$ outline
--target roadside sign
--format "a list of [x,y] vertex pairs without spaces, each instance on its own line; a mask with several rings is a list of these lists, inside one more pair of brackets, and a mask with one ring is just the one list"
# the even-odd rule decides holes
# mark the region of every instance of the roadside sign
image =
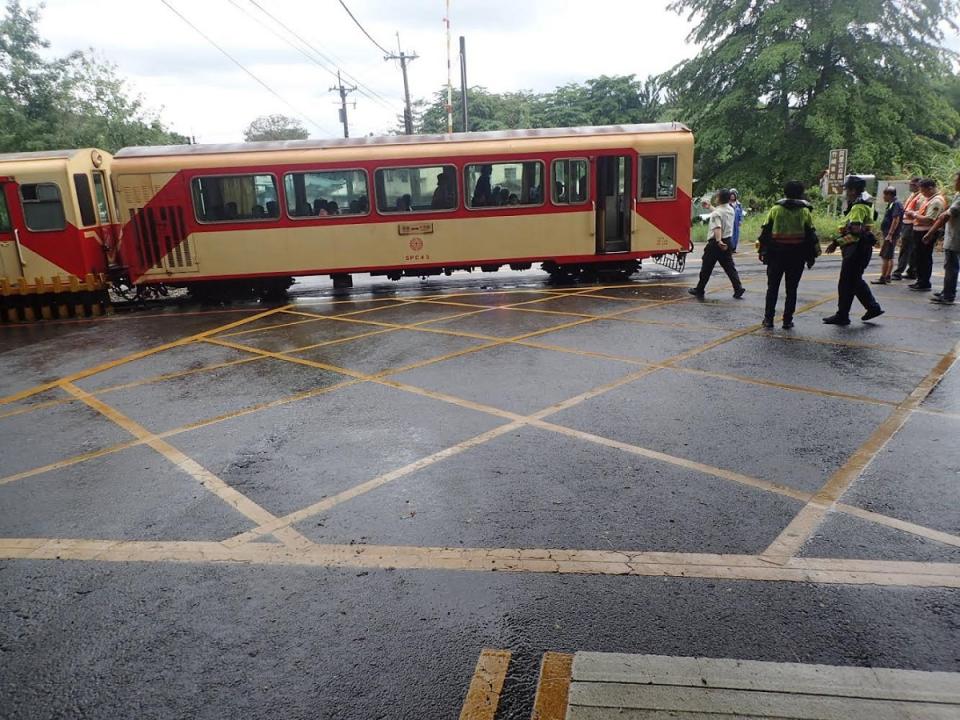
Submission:
[[841,194],[843,191],[843,184],[847,171],[848,149],[832,149],[830,153],[828,169],[828,194]]

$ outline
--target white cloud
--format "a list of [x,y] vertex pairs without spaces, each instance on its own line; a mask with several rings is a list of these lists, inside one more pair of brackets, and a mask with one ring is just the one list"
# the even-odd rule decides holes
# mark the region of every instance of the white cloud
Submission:
[[[641,77],[667,70],[694,52],[685,41],[689,28],[685,19],[665,9],[666,2],[623,0],[533,0],[497,3],[490,0],[452,0],[453,83],[458,84],[457,36],[466,35],[469,82],[495,91],[526,90],[543,91],[603,74],[636,74]],[[58,55],[92,46],[114,63],[153,107],[162,107],[164,120],[175,129],[205,142],[240,141],[244,127],[258,115],[272,113],[296,114],[292,108],[260,86],[158,0],[47,0],[40,31],[52,42],[51,52]],[[300,44],[275,25],[248,0],[168,0],[181,13],[317,125],[307,124],[313,136],[340,135],[337,94],[328,90],[335,81],[330,72],[305,58],[276,34]],[[342,66],[375,100],[358,93],[350,94],[350,123],[352,135],[391,130],[402,107],[402,79],[396,63],[383,62],[382,53],[363,35],[336,0],[256,0],[327,58],[319,60],[328,67]],[[444,0],[346,0],[348,7],[378,42],[390,49],[396,48],[398,31],[405,49],[420,54],[409,70],[412,98],[427,97],[447,83]]]

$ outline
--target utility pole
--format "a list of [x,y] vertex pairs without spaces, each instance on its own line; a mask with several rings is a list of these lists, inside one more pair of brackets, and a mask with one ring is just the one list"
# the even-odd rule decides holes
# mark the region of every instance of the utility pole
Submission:
[[460,52],[461,95],[461,107],[463,128],[463,132],[469,132],[468,117],[467,81],[466,66],[465,36],[459,36]]
[[384,60],[399,60],[402,72],[404,91],[405,104],[404,115],[404,122],[405,134],[409,135],[413,135],[413,120],[409,89],[407,69],[407,63],[411,62],[419,57],[415,52],[408,56],[400,47],[399,33],[397,32],[398,54],[392,54],[385,56]]
[[452,93],[451,47],[450,36],[450,0],[446,0],[446,16],[444,20],[446,27],[447,55],[447,69],[448,73],[447,84],[447,102],[446,106],[447,118],[447,134],[453,134],[453,116]]
[[346,100],[348,93],[353,92],[357,90],[356,86],[345,86],[342,81],[339,69],[337,74],[338,84],[330,88],[330,91],[338,91],[341,102],[341,108],[339,112],[340,117],[340,121],[343,125],[344,134],[344,138],[349,138],[348,116],[347,111],[347,104]]

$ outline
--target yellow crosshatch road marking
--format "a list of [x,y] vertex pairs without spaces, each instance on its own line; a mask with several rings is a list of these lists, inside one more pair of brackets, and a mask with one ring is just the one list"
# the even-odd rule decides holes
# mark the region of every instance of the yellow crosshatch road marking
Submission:
[[[513,429],[515,425],[528,424],[665,462],[708,474],[716,477],[807,502],[813,495],[786,486],[754,478],[730,471],[601,437],[542,421],[543,418],[663,368],[669,368],[671,363],[690,356],[689,351],[658,366],[646,368],[535,413],[530,416],[523,416],[445,394],[371,376],[366,379],[470,409],[488,413],[512,421],[511,426],[503,426],[489,434],[491,439]],[[226,542],[244,542],[269,533],[272,529],[301,521],[407,474],[409,469],[419,469],[445,458],[442,452],[429,456],[418,463],[400,469],[398,474],[388,473],[331,498],[277,520],[268,527],[262,527]],[[920,526],[884,518],[885,524],[898,523],[897,528],[936,540],[937,532]],[[811,309],[825,300],[801,308],[800,312]],[[469,441],[471,447],[480,444],[475,437]],[[727,337],[738,336],[742,331],[736,331]],[[882,515],[873,519],[879,523]],[[708,345],[712,347],[716,341],[711,341]]]
[[342,503],[445,459],[456,455],[516,429],[522,425],[519,421],[505,424],[397,469],[388,472],[281,518],[274,518],[255,529],[224,541],[226,546],[237,546],[266,535],[275,533],[305,519],[326,511]]
[[[359,383],[361,380],[348,380],[336,384],[310,390],[273,400],[267,401],[175,428],[156,434],[158,438],[165,439],[240,417],[318,396]],[[117,444],[71,457],[43,466],[0,478],[0,486],[67,467],[147,443],[142,438]]]
[[[254,522],[260,524],[273,520],[274,516],[187,456],[182,452],[118,411],[70,383],[66,382],[60,385],[65,390],[97,411],[156,451],[177,467],[191,476],[207,489]],[[277,536],[281,541],[294,547],[303,547],[313,544],[291,527],[279,530]]]
[[787,335],[758,331],[754,334],[760,337],[786,341],[798,341],[818,344],[867,349],[922,356],[940,357],[943,353],[904,348],[883,344],[864,343],[856,341],[850,341],[837,338],[823,338],[804,336],[801,329],[798,334]]
[[522,548],[468,548],[315,544],[297,549],[277,543],[248,543],[238,547],[207,541],[176,541],[172,542],[29,538],[0,538],[0,559],[50,559],[107,562],[232,563],[251,565],[445,570],[692,578],[904,587],[960,588],[960,564],[815,558],[790,558],[780,565],[761,556],[621,550],[585,550]]
[[484,649],[480,655],[464,703],[459,720],[494,720],[505,680],[512,652],[505,650]]
[[166,350],[185,345],[207,336],[243,325],[282,311],[290,306],[283,306],[252,315],[225,325],[181,338],[177,340],[130,354],[121,358],[92,367],[85,370],[73,373],[57,380],[35,386],[29,389],[4,397],[0,399],[0,405],[15,402],[56,387],[62,383],[73,382],[136,360],[150,356]]
[[886,444],[908,420],[912,411],[921,403],[946,374],[960,353],[960,342],[928,373],[913,391],[875,431],[867,440],[821,488],[765,551],[764,556],[778,562],[793,557],[817,529],[830,509],[834,508],[839,499],[873,460]]
[[[213,545],[219,550],[213,550],[210,543],[117,543],[77,540],[0,540],[0,557],[5,551],[21,558],[23,552],[38,554],[58,552],[60,557],[75,557],[82,559],[96,553],[99,559],[118,561],[132,559],[171,561],[280,562],[291,565],[299,555],[311,556],[304,564],[339,565],[344,561],[336,558],[340,546],[315,546],[298,533],[284,536],[286,532],[295,533],[284,518],[271,517],[254,530]],[[722,556],[728,563],[724,566],[731,577],[750,576],[754,579],[906,585],[912,584],[953,587],[959,583],[957,566],[922,563],[888,563],[818,560],[778,557],[772,563],[769,555],[759,556]],[[356,377],[337,385],[271,401],[155,435],[143,430],[146,435],[132,441],[57,463],[60,466],[116,451],[122,447],[145,444],[227,419],[277,406],[360,382],[371,381],[497,415],[509,422],[483,435],[496,436],[526,423],[553,430],[554,426],[542,418],[705,351],[755,330],[756,325],[735,331],[675,356],[653,367],[645,367],[618,380],[583,393],[526,417],[400,383],[386,378],[355,373]],[[533,572],[575,572],[625,574],[614,566],[623,559],[604,558],[599,566],[596,551],[567,551],[580,554],[573,556],[562,556],[563,551],[505,550],[506,556],[519,558],[521,562],[500,566],[501,551],[459,549],[467,554],[452,559],[448,548],[375,548],[381,552],[375,563],[375,567],[448,567],[452,569],[494,569]],[[703,559],[711,556],[692,554],[674,554],[669,561],[664,553],[628,553],[627,574],[642,574],[709,577],[725,577],[710,561],[705,564],[715,569],[708,571],[702,568]],[[808,501],[807,508],[818,506],[814,496],[761,480],[621,443],[623,450],[678,464],[735,482]],[[928,528],[835,502],[831,509],[952,545],[960,545],[960,538]],[[278,312],[290,312],[289,305],[167,344],[172,347],[190,342],[207,341],[208,336]],[[410,472],[443,458],[445,452],[456,453],[466,449],[454,446],[393,472]],[[270,543],[248,543],[249,540],[264,534],[267,527],[275,527],[271,532],[287,543],[287,547]],[[562,432],[593,442],[618,445],[614,441],[561,427]],[[511,338],[497,339],[492,345],[516,342],[558,329],[554,327]],[[920,386],[910,397],[918,397],[913,407],[905,401],[901,408],[909,415],[934,385],[934,380],[920,396]],[[292,362],[300,361],[278,353],[268,353],[239,345],[241,350],[260,356],[264,355]],[[579,317],[567,325],[574,326],[597,319],[610,319],[609,315]],[[627,308],[623,312],[687,300],[680,298]],[[798,312],[805,312],[833,299],[832,295],[800,308]],[[361,485],[346,491],[340,503],[365,491]],[[947,355],[939,364],[944,375],[953,360]],[[394,478],[388,473],[368,482],[381,484]],[[479,436],[465,442],[471,447],[489,440]],[[73,386],[72,390],[95,400],[94,396]],[[504,308],[484,306],[474,312],[490,311]],[[137,354],[117,361],[120,365],[141,355]],[[381,332],[405,327],[387,325]],[[440,359],[433,358],[416,365],[430,364]],[[162,346],[146,353],[160,352],[169,346]],[[66,378],[53,384],[70,385]],[[101,371],[99,366],[86,372],[92,374]],[[38,472],[29,471],[17,477],[25,477]],[[455,356],[487,346],[451,354]],[[279,556],[269,554],[279,549],[283,554]],[[337,319],[329,316],[315,316],[319,319]],[[196,465],[194,472],[207,472]],[[297,512],[305,515],[312,507]],[[596,288],[579,291],[583,295]],[[356,337],[331,342],[346,342]],[[184,455],[189,468],[192,461]],[[340,373],[344,370],[326,366]],[[0,484],[10,480],[0,478]]]
[[[344,385],[354,384],[363,381],[358,378],[337,386],[333,386],[317,391],[312,391],[290,398],[286,398],[230,413],[220,417],[198,422],[190,426],[175,429],[161,434],[160,437],[167,437],[201,427],[206,426],[225,419],[255,412],[265,407],[274,407],[280,404],[296,401],[302,397],[310,396],[330,391]],[[643,376],[663,367],[669,367],[666,363],[658,366],[643,370],[607,385],[558,404],[539,413],[537,415],[544,417],[552,412],[569,407],[590,397],[594,397],[602,393]],[[495,408],[491,408],[450,396],[446,396],[440,393],[435,393],[394,382],[381,379],[379,383],[390,385],[397,388],[413,392],[456,404],[501,416],[510,419],[517,419],[520,417],[499,410]],[[97,456],[140,443],[140,440],[133,443],[127,443],[90,454],[90,455]],[[713,468],[715,475],[736,481],[737,474]],[[39,474],[38,471],[27,471],[11,478],[0,480],[0,484],[35,474]],[[747,483],[756,487],[764,484],[764,481],[749,482]],[[803,312],[821,303],[817,302],[799,310]],[[777,492],[775,484],[767,484],[766,489]],[[61,467],[71,463],[67,461],[62,461],[54,465]],[[689,351],[674,359],[677,361],[689,355]],[[82,456],[77,459],[77,462],[90,458],[89,456]],[[741,331],[736,331],[727,337],[738,336]],[[590,439],[589,435],[584,432],[582,439]],[[680,462],[690,463],[681,459],[676,459]],[[694,348],[695,352],[702,351],[698,348]],[[37,470],[46,471],[49,467]],[[714,342],[706,344],[712,347]],[[649,452],[641,448],[640,451]],[[665,454],[663,458],[669,458]],[[924,534],[922,528],[920,534]],[[930,533],[936,533],[931,529]]]
[[[90,392],[97,396],[187,376],[262,360],[262,356],[252,355],[251,356],[229,361],[176,372],[157,375],[126,383],[99,388]],[[75,402],[76,398],[71,396],[23,407],[6,413],[0,413],[0,419],[44,408]]]

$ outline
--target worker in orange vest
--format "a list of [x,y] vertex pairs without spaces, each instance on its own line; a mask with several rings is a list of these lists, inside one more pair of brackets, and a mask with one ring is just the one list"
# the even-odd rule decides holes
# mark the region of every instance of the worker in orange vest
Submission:
[[900,280],[904,277],[911,279],[916,279],[914,251],[915,247],[915,240],[912,217],[906,214],[915,212],[923,198],[920,192],[920,177],[914,175],[909,182],[910,194],[905,202],[903,207],[904,215],[902,224],[900,248],[896,269],[891,276],[891,280]]

